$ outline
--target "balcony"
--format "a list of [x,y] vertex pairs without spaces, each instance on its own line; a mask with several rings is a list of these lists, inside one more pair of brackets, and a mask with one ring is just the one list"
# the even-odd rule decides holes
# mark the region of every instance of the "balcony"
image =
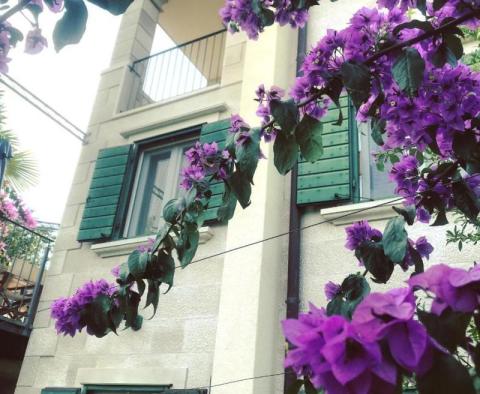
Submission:
[[151,55],[135,61],[130,65],[130,70],[134,75],[133,91],[129,100],[128,109],[138,108],[146,105],[168,100],[200,90],[220,83],[222,75],[223,58],[225,49],[226,31],[222,29]]
[[43,279],[49,256],[50,251],[54,241],[43,233],[33,231],[0,215],[0,329],[21,335],[28,336],[31,330],[43,286]]

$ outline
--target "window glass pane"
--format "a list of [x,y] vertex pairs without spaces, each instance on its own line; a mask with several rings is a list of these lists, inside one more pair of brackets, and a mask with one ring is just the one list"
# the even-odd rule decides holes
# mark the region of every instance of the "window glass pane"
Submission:
[[141,155],[134,185],[134,190],[132,196],[125,234],[126,237],[132,237],[144,235],[154,235],[162,223],[162,213],[164,204],[171,199],[180,197],[185,194],[185,191],[179,187],[181,169],[187,164],[185,156],[185,152],[194,145],[194,141],[190,140],[184,140],[177,144],[145,150]]
[[[390,163],[386,163],[384,171],[379,171],[374,160],[373,155],[371,155],[370,166],[371,187],[370,196],[371,199],[376,200],[387,198],[395,196],[394,191],[394,184],[389,178],[389,172],[391,168]],[[376,153],[381,151],[381,148],[370,138],[370,145],[372,153]]]
[[130,221],[129,236],[146,235],[155,233],[158,229],[164,202],[166,198],[165,194],[167,190],[169,176],[169,167],[171,154],[171,150],[161,149],[155,149],[144,153],[140,169],[138,173],[138,179],[132,211],[132,216]]

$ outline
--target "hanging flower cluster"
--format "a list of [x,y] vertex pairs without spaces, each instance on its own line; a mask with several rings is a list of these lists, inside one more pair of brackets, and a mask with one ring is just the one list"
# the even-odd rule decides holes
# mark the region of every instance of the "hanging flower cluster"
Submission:
[[[415,241],[407,237],[407,233],[404,228],[405,224],[405,220],[399,217],[391,220],[383,234],[378,230],[371,227],[367,221],[360,221],[346,228],[347,240],[345,247],[355,252],[361,266],[366,267],[372,274],[375,280],[382,283],[386,283],[393,272],[395,264],[400,266],[403,271],[407,271],[411,267],[415,267],[416,272],[423,272],[423,259],[429,259],[430,255],[433,251],[433,247],[423,235]],[[396,246],[392,249],[385,240],[390,241],[391,238],[395,238]]]
[[187,166],[183,168],[181,174],[182,180],[180,186],[185,190],[189,190],[196,185],[205,181],[205,178],[210,176],[217,180],[221,180],[226,178],[228,171],[228,169],[231,165],[232,159],[228,150],[224,150],[220,151],[216,142],[202,144],[198,142],[186,152],[185,157],[187,161]]
[[285,367],[291,367],[299,375],[307,376],[316,388],[326,390],[328,394],[347,393],[372,393],[385,394],[397,392],[401,374],[422,376],[431,369],[435,355],[447,352],[434,339],[429,336],[425,327],[414,318],[416,306],[414,292],[409,288],[400,288],[384,293],[371,293],[357,306],[351,321],[342,316],[336,315],[329,316],[326,311],[310,305],[310,313],[300,315],[298,319],[289,319],[283,322],[284,335],[296,348],[289,352],[285,361]]
[[8,189],[0,191],[0,214],[4,216],[8,219],[19,223],[30,229],[36,228],[38,224],[33,215],[31,211],[17,194],[10,190],[11,189]]
[[416,289],[421,289],[433,293],[435,296],[431,306],[431,312],[437,315],[441,315],[449,307],[454,312],[472,313],[479,307],[480,299],[480,265],[476,265],[472,268],[468,270],[453,267],[443,264],[439,264],[432,267],[424,273],[412,277],[409,281],[409,285]]
[[[102,296],[111,297],[115,290],[115,284],[110,283],[103,279],[95,282],[91,281],[86,283],[74,293],[71,297],[58,299],[52,303],[51,310],[51,315],[55,320],[55,328],[59,334],[74,336],[77,332],[81,332],[83,328],[87,325],[87,321],[82,315],[85,311],[87,307],[89,307]],[[87,327],[87,332],[92,335],[92,331]]]
[[318,4],[317,1],[300,2],[296,0],[226,0],[224,7],[219,11],[223,22],[231,32],[245,31],[249,38],[256,39],[265,27],[277,22],[281,25],[289,25],[295,28],[304,26],[308,18],[308,7],[305,9],[305,2],[309,6]]

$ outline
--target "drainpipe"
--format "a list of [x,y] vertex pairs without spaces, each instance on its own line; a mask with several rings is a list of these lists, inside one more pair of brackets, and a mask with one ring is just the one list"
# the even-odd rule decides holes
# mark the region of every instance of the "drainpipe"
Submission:
[[3,181],[4,175],[6,170],[7,160],[11,159],[12,157],[12,149],[10,144],[7,140],[3,139],[0,138],[0,188],[1,188]]
[[[300,240],[301,232],[299,231],[301,215],[301,211],[297,204],[297,188],[298,162],[291,171],[290,212],[288,258],[287,291],[286,306],[286,318],[297,318],[299,313],[299,305],[300,301],[299,297],[300,285]],[[307,45],[307,25],[298,32],[297,52],[296,75],[300,76],[300,68],[305,56]],[[285,369],[284,391],[286,394],[288,389],[297,379],[290,369]],[[287,347],[291,348],[290,342]]]

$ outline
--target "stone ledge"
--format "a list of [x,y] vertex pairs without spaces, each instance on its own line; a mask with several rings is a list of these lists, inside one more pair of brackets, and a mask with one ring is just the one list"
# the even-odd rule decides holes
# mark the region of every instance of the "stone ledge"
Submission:
[[366,202],[346,205],[323,209],[320,210],[320,214],[326,220],[335,225],[342,225],[349,224],[361,220],[366,220],[371,221],[388,219],[397,215],[392,208],[393,206],[402,207],[402,201],[397,198],[386,199]]
[[[95,244],[91,245],[91,250],[95,252],[99,256],[103,258],[110,257],[121,256],[130,254],[135,248],[146,243],[148,239],[155,236],[143,236],[139,237],[120,240]],[[209,227],[202,227],[199,232],[200,232],[200,239],[199,243],[204,244],[212,238],[214,234],[213,230]]]
[[188,368],[130,368],[126,369],[108,368],[103,369],[95,368],[79,368],[77,374],[75,381],[75,386],[89,384],[112,385],[173,385],[173,388],[185,388]]

